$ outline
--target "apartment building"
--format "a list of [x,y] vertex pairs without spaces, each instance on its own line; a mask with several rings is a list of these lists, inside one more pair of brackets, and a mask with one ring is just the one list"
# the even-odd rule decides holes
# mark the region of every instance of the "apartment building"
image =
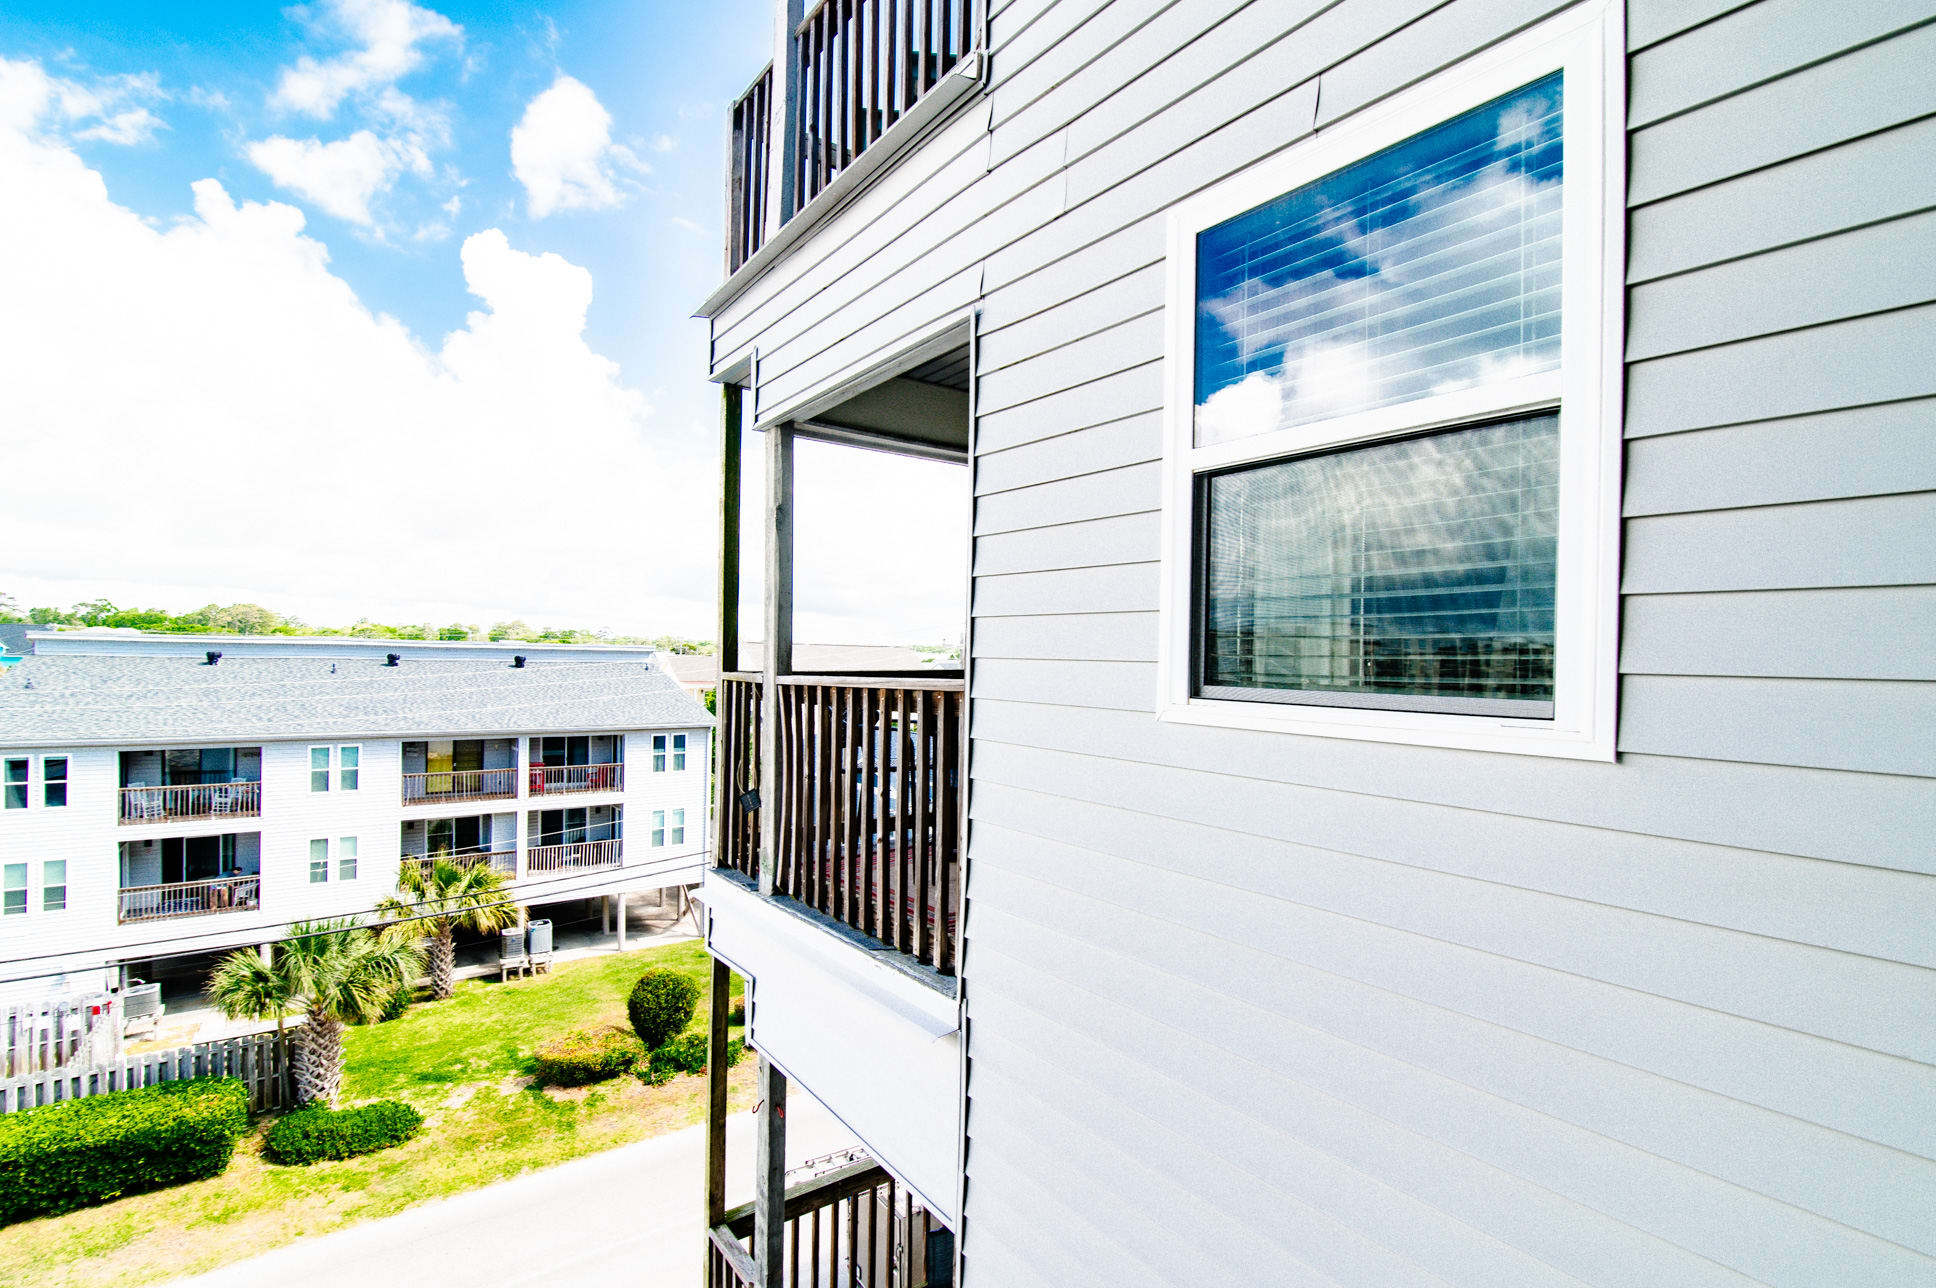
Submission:
[[606,900],[606,917],[632,893],[696,884],[707,844],[710,716],[641,650],[405,644],[391,641],[191,639],[61,632],[30,635],[29,653],[0,676],[0,934],[4,1000],[22,1000],[149,975],[157,959],[192,965],[222,951],[275,939],[292,922],[364,914],[395,891],[400,864],[441,858],[489,865],[510,880],[512,895],[537,913],[581,899]]
[[[709,1284],[1210,1285],[1899,1285],[1936,1283],[1936,499],[1936,167],[1936,4],[1885,0],[790,0],[775,5],[774,59],[734,106],[724,282],[702,306],[723,398],[721,763],[707,942],[751,982],[750,1036],[761,1057],[755,1203],[724,1211],[723,1082],[713,1089]],[[791,646],[797,444],[955,461],[973,516],[966,669],[957,676],[810,673]],[[852,1127],[873,1159],[791,1187],[782,1170],[787,1088],[797,1083]],[[761,665],[736,652],[741,558],[765,565]],[[766,477],[743,555],[737,501],[746,468]]]

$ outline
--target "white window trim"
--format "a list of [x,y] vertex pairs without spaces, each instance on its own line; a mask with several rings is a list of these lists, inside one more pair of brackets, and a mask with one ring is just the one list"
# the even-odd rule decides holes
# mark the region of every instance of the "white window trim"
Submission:
[[[331,866],[334,861],[334,846],[328,838],[310,838],[308,842],[308,884],[329,884],[331,880]],[[319,844],[322,848],[322,857],[319,861],[316,856],[316,848]],[[319,862],[322,875],[319,880],[317,874]]]
[[[324,794],[334,791],[334,776],[335,756],[333,747],[328,745],[312,745],[307,748],[305,762],[310,794]],[[321,750],[325,752],[325,763],[320,769],[315,765],[314,751]],[[323,786],[318,789],[314,775],[319,772],[324,775]]]
[[[363,765],[361,754],[362,744],[337,744],[334,749],[333,755],[334,765],[334,777],[333,788],[337,791],[361,791],[361,772]],[[357,786],[348,788],[342,785],[342,775],[346,768],[342,763],[342,753],[353,748],[357,753],[357,764],[352,767],[357,776]]]
[[[1166,395],[1157,717],[1170,722],[1408,744],[1608,761],[1614,760],[1624,313],[1625,76],[1619,0],[1591,0],[1306,140],[1174,208],[1168,222]],[[1550,407],[1560,407],[1560,491],[1554,718],[1547,720],[1202,698],[1192,693],[1192,548],[1195,475],[1204,470]],[[1198,233],[1554,72],[1565,72],[1561,370],[1202,448],[1194,447],[1195,250]]]

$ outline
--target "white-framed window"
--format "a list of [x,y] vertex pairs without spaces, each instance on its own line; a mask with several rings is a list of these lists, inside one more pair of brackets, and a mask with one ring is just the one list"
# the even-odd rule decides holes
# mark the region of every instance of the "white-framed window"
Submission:
[[23,758],[7,758],[4,763],[4,809],[26,809],[29,803],[30,760]]
[[652,848],[662,848],[666,843],[666,812],[662,810],[652,811],[652,821],[650,843]]
[[670,842],[674,845],[683,845],[685,841],[685,811],[682,807],[671,811]]
[[360,785],[360,745],[348,744],[337,746],[312,746],[309,751],[310,791],[315,792],[329,792],[333,787],[344,792],[358,791]]
[[0,915],[22,915],[28,911],[28,865],[22,862],[0,865]]
[[340,837],[337,844],[337,875],[339,880],[351,882],[358,877],[359,838],[354,836]]
[[42,891],[43,895],[43,911],[60,911],[65,909],[67,900],[66,860],[48,860],[43,862]]
[[683,733],[671,734],[672,771],[682,771],[686,770],[687,744],[687,734]]
[[50,808],[66,807],[68,801],[68,757],[43,757],[42,765],[43,806]]
[[1620,60],[1608,0],[1592,0],[1260,164],[1178,207],[1169,223],[1169,335],[1159,716],[1175,721],[1421,744],[1611,759],[1619,471],[1623,152]]
[[652,738],[652,772],[665,772],[667,768],[667,759],[668,737],[664,734],[654,734]]
[[330,859],[329,850],[329,842],[325,837],[309,840],[309,879],[312,884],[325,883],[329,880]]

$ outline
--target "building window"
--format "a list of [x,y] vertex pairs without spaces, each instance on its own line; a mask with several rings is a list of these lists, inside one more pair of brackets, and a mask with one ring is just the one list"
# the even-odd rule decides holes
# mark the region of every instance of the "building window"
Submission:
[[671,735],[672,759],[672,769],[677,772],[686,770],[687,735],[683,733]]
[[1345,736],[1593,757],[1611,756],[1613,544],[1617,538],[1618,380],[1606,337],[1617,337],[1618,263],[1606,246],[1615,161],[1604,87],[1605,5],[1587,5],[1191,200],[1171,222],[1174,384],[1170,398],[1162,715],[1169,719]]
[[47,757],[42,760],[43,804],[50,809],[67,806],[68,780],[68,759],[64,757]]
[[655,848],[663,847],[666,843],[666,811],[652,811],[651,846]]
[[359,840],[356,836],[338,838],[338,879],[344,881],[357,880]]
[[65,910],[67,894],[66,873],[66,860],[50,860],[43,863],[43,911]]
[[4,808],[9,809],[25,809],[29,804],[29,759],[7,759],[4,768]]
[[360,745],[345,745],[337,748],[338,762],[338,783],[339,789],[346,792],[359,790],[360,781]]
[[28,865],[24,863],[9,863],[0,868],[0,915],[18,915],[27,913],[27,885]]
[[670,840],[673,845],[683,845],[685,841],[685,810],[682,808],[671,810],[671,830]]
[[309,878],[311,883],[326,883],[329,878],[329,843],[327,839],[312,839],[309,843]]
[[309,748],[310,766],[310,791],[315,792],[327,792],[330,788],[331,748],[323,746]]
[[667,767],[667,736],[663,734],[652,735],[652,766],[653,772],[665,772]]

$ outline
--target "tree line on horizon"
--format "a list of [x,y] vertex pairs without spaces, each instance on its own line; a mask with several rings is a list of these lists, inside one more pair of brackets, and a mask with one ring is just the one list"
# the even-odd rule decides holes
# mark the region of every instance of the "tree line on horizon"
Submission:
[[347,627],[317,626],[253,603],[209,604],[180,615],[156,608],[136,609],[119,607],[105,599],[84,600],[66,609],[45,606],[20,609],[12,597],[0,592],[0,623],[22,623],[51,627],[109,627],[168,633],[229,634],[244,636],[335,635],[383,639],[459,641],[512,641],[536,643],[599,643],[654,646],[665,652],[681,654],[711,654],[715,644],[667,635],[643,637],[576,628],[534,628],[520,618],[498,622],[486,628],[476,624],[384,623],[362,617]]

